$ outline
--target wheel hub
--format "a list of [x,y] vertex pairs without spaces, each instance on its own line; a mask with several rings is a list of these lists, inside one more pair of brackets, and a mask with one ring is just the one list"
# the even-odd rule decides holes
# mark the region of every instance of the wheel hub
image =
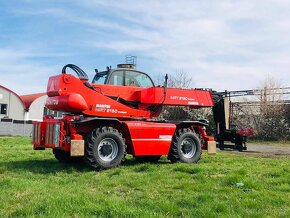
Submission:
[[98,156],[104,161],[111,161],[115,159],[118,153],[118,147],[117,143],[114,139],[110,138],[105,138],[99,143],[98,148]]
[[186,158],[191,158],[195,155],[196,151],[196,144],[193,139],[189,138],[186,138],[182,141],[181,146],[181,151],[182,155]]

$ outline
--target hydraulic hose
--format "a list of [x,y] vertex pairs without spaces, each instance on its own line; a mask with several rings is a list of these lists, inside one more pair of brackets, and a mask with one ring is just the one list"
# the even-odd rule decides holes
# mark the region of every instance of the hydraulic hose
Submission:
[[84,80],[88,80],[88,76],[87,75],[82,69],[75,65],[72,64],[68,64],[64,66],[62,70],[62,74],[66,74],[66,69],[69,68],[71,69],[78,75],[79,79]]

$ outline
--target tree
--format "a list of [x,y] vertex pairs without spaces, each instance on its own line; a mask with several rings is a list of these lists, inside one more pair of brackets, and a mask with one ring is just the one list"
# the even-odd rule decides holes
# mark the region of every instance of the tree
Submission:
[[284,102],[285,98],[283,86],[272,77],[269,77],[262,82],[262,84],[253,92],[257,99],[236,103],[239,107],[237,111],[233,116],[235,119],[235,124],[241,127],[250,127],[256,130],[257,135],[256,136],[257,138],[265,140],[286,140],[290,138],[290,118],[289,116],[290,112],[289,105],[285,105]]
[[268,77],[264,82],[261,87],[260,100],[260,114],[256,119],[256,123],[258,134],[258,136],[264,139],[269,140],[274,140],[285,139],[289,137],[290,133],[289,123],[287,118],[286,107],[283,103],[283,90],[281,85],[273,78]]
[[[165,106],[160,116],[162,118],[168,120],[173,120],[177,121],[182,120],[187,120],[192,118],[193,114],[194,114],[192,109],[191,111],[188,107],[178,106]],[[174,75],[169,75],[168,80],[168,87],[175,88],[189,88],[192,84],[192,78],[185,72],[181,70]]]
[[[213,119],[212,110],[211,108],[201,108],[197,110],[184,106],[164,106],[161,114],[160,117],[161,118],[168,120],[180,121],[185,120],[198,120],[205,119],[210,120],[211,125],[209,127],[207,132],[214,133],[214,129],[215,127]],[[182,88],[186,89],[191,88],[193,84],[193,80],[191,76],[186,72],[185,72],[181,70],[176,73],[177,74],[171,75],[169,75],[168,82],[168,87],[177,88]]]

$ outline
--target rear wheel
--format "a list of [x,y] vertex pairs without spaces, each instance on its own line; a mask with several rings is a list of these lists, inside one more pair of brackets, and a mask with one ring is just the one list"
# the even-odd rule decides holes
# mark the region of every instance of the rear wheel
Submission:
[[97,170],[100,170],[115,167],[120,165],[125,156],[125,152],[126,148],[125,141],[122,137],[122,135],[117,129],[110,127],[101,127],[103,128],[98,128],[89,133],[87,137],[86,142],[85,159],[86,163]]
[[152,155],[148,156],[135,156],[136,161],[140,163],[146,162],[150,162],[155,163],[153,162],[158,162],[161,156],[162,155],[151,156]]
[[168,158],[171,162],[177,162],[194,163],[198,162],[200,160],[202,151],[201,149],[201,145],[200,141],[198,137],[191,129],[187,128],[184,128],[177,130],[173,138]]
[[58,149],[53,149],[53,153],[55,157],[59,162],[64,163],[70,163],[81,162],[83,159],[83,157],[74,157],[70,156],[70,152],[68,151],[66,151]]

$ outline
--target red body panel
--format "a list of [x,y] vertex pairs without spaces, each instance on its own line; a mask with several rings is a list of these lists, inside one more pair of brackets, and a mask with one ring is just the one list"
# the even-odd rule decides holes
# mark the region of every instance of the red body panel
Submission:
[[[78,112],[82,114],[93,116],[107,117],[126,118],[136,117],[145,118],[150,118],[151,114],[149,110],[137,109],[133,108],[119,102],[105,95],[105,94],[102,90],[95,87],[95,89],[91,89],[84,85],[82,81],[69,74],[62,74],[62,75],[50,77],[48,85],[47,93],[49,97],[46,102],[46,107],[52,110],[56,110],[56,109],[69,112]],[[76,102],[71,100],[68,96],[71,96],[72,94],[76,94],[80,95],[79,99],[81,99],[81,106],[83,106],[83,110],[81,112],[80,110],[76,111],[76,108],[78,109],[82,108],[78,105],[76,106]],[[118,97],[118,92],[114,92],[115,96]],[[82,101],[82,97],[83,98],[85,102]],[[127,87],[128,91],[130,89]],[[87,105],[87,108],[84,106]]]
[[171,140],[176,128],[176,124],[160,123],[149,122],[135,121],[124,121],[123,123],[128,127],[131,137],[134,149],[134,156],[147,155],[167,155],[171,144]]
[[145,89],[141,91],[140,92],[140,102],[146,104],[157,104],[172,105],[189,106],[197,108],[202,107],[212,107],[214,104],[212,97],[210,92],[205,90],[186,89],[168,88],[167,87],[166,94],[165,98],[164,96],[164,89],[160,87],[150,87],[152,88]]
[[47,100],[46,105],[50,110],[58,110],[70,112],[76,112],[87,115],[105,117],[128,118],[150,118],[159,116],[161,110],[157,111],[150,110],[150,107],[154,106],[171,105],[180,105],[193,107],[197,108],[202,107],[209,107],[213,106],[213,102],[210,91],[190,89],[189,90],[168,88],[165,96],[164,93],[164,89],[160,87],[155,87],[147,88],[128,86],[98,85],[94,85],[90,88],[87,86],[80,80],[69,74],[64,74],[56,76],[50,77],[48,85],[47,93],[49,97]]
[[119,86],[107,84],[92,84],[92,85],[96,90],[100,90],[104,95],[111,96],[115,96],[123,99],[129,101],[135,101],[140,102],[139,90],[140,91],[146,89],[148,89],[143,87],[129,86]]
[[70,93],[68,94],[59,96],[49,97],[47,100],[46,104],[49,105],[51,110],[54,110],[67,111],[69,108],[70,112],[81,112],[89,108],[86,102],[83,97],[79,94],[75,93]]
[[[140,121],[122,121],[122,122],[113,127],[119,127],[120,131],[122,132],[127,144],[128,148],[127,152],[136,156],[157,155],[168,155],[172,138],[176,130],[176,124],[170,123],[163,123]],[[50,148],[59,148],[63,150],[70,151],[70,142],[65,139],[76,139],[80,140],[84,139],[82,135],[78,134],[79,133],[85,134],[95,128],[95,126],[88,127],[88,125],[80,126],[77,127],[71,124],[70,120],[75,120],[76,117],[67,115],[64,119],[46,119],[42,122],[34,122],[34,128],[32,140],[35,149]],[[191,127],[199,136],[201,140],[203,149],[207,149],[207,142],[210,138],[206,133],[204,128],[201,126],[192,125]],[[128,134],[126,133],[125,129],[127,128]]]

